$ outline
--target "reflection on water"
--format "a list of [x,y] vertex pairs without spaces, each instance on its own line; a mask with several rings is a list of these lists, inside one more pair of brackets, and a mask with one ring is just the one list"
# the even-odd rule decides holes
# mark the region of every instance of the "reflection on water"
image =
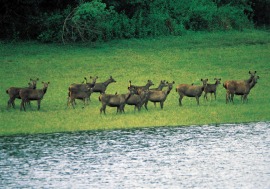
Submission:
[[216,126],[166,127],[125,130],[105,131],[29,135],[6,137],[0,137],[0,188],[129,188],[257,188],[270,188],[270,123],[263,123],[237,124],[227,124]]

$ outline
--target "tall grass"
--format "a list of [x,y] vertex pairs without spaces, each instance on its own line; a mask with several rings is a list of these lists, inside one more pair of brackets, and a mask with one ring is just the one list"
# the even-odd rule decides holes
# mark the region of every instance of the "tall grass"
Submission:
[[[104,44],[98,44],[94,46],[81,44],[73,45],[41,44],[33,42],[9,43],[0,43],[0,94],[0,135],[8,135],[30,133],[42,133],[99,129],[109,129],[160,126],[193,125],[261,121],[270,121],[270,87],[269,83],[270,63],[270,38],[269,32],[259,31],[245,31],[241,32],[194,33],[179,37],[168,37],[139,40],[135,39],[129,40],[114,41]],[[82,102],[77,100],[76,109],[66,107],[68,86],[72,83],[81,83],[84,77],[99,76],[98,82],[106,81],[111,74],[117,82],[109,85],[106,93],[126,93],[129,79],[133,84],[144,85],[149,78],[157,85],[162,80],[172,81],[176,82],[164,105],[164,110],[160,109],[159,105],[155,108],[152,102],[148,106],[149,111],[134,112],[134,107],[126,106],[124,114],[116,114],[116,108],[106,107],[107,115],[100,115],[99,109],[101,105],[98,99],[99,94],[92,94],[90,106],[84,106]],[[225,104],[225,90],[220,84],[217,90],[217,100],[205,101],[201,96],[200,107],[196,105],[196,99],[184,97],[182,108],[178,104],[178,95],[174,90],[179,83],[200,84],[200,78],[208,78],[210,83],[214,83],[214,77],[222,78],[222,82],[229,79],[247,79],[249,70],[256,70],[260,78],[257,84],[248,97],[248,103],[242,104],[239,97],[235,97],[235,104]],[[38,77],[42,81],[51,81],[47,92],[41,103],[41,110],[37,111],[36,102],[32,102],[31,109],[29,106],[26,112],[20,111],[20,100],[16,99],[16,109],[7,109],[8,94],[4,91],[11,86],[27,86],[30,77],[34,78]],[[39,82],[36,88],[41,88],[43,84]]]

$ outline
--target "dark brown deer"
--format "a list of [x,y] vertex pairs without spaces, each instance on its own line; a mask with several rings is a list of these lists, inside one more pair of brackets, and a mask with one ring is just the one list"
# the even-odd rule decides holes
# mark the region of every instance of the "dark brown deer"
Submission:
[[[247,102],[248,101],[247,97],[251,89],[256,85],[258,80],[260,77],[256,75],[255,75],[251,83],[250,84],[250,89],[248,93],[244,94],[240,97],[242,97],[242,102]],[[238,95],[240,94],[235,94]]]
[[149,95],[148,99],[145,103],[144,107],[148,110],[147,103],[148,105],[148,101],[154,102],[155,103],[159,102],[160,104],[161,109],[163,109],[164,103],[168,95],[172,89],[175,82],[173,81],[174,82],[170,83],[167,82],[168,87],[167,90],[162,91],[161,89],[161,91],[157,90],[151,90],[149,91]]
[[98,78],[98,76],[94,77],[89,76],[91,77],[89,78],[93,80],[92,81],[91,83],[88,83],[86,77],[84,78],[86,81],[86,83],[76,84],[71,84],[68,89],[70,91],[68,92],[74,91],[76,92],[81,91],[85,91],[89,89],[87,88],[93,88],[95,86],[96,82],[96,81]]
[[221,78],[218,79],[216,78],[213,79],[217,81],[213,84],[209,84],[207,83],[206,87],[204,89],[204,99],[208,100],[207,95],[209,93],[211,94],[211,98],[212,98],[212,94],[214,93],[215,99],[216,101],[216,90],[219,84],[220,84]]
[[111,83],[115,82],[117,81],[113,79],[111,75],[110,78],[104,82],[100,83],[96,83],[94,87],[93,88],[93,92],[99,92],[100,94],[105,93],[106,90],[108,85]]
[[149,91],[148,89],[143,91],[139,94],[141,95],[135,94],[131,96],[130,97],[127,101],[126,104],[128,105],[132,105],[130,106],[134,105],[134,110],[135,112],[137,108],[139,112],[140,111],[143,104],[148,100],[149,95]]
[[245,80],[228,80],[223,83],[223,86],[226,90],[226,103],[230,102],[234,103],[233,101],[234,95],[240,95],[242,94],[250,91],[250,84],[253,80],[256,74],[256,71],[253,72],[249,71],[250,77],[249,79]]
[[156,88],[152,88],[148,90],[156,90],[161,91],[164,87],[168,86],[167,82],[165,80],[161,80],[159,86]]
[[27,87],[21,88],[23,87],[10,87],[10,88],[6,90],[6,92],[9,96],[10,97],[7,104],[8,104],[7,107],[8,108],[12,107],[11,106],[11,104],[14,109],[15,107],[15,98],[20,99],[19,91],[22,89],[26,89],[27,88],[32,89],[36,89],[36,85],[38,80],[39,80],[38,78],[35,80],[30,78],[31,83],[28,83],[29,86]]
[[[94,77],[90,76],[90,79],[92,79],[92,82],[88,83],[86,77],[84,78],[86,82],[87,83],[77,84],[71,84],[68,89],[68,101],[67,105],[69,106],[72,101],[72,105],[73,105],[77,104],[75,102],[76,97],[74,96],[79,95],[80,97],[80,93],[85,95],[86,96],[88,96],[89,98],[80,99],[85,102],[83,103],[86,104],[86,102],[90,101],[90,95],[91,95],[92,91],[91,92],[89,95],[86,95],[87,94],[91,91],[89,90],[94,87],[98,78],[98,76]],[[74,94],[73,97],[74,98],[71,102],[70,96],[71,94]],[[79,99],[81,98],[76,98]]]
[[42,82],[43,84],[43,88],[41,89],[21,89],[19,92],[20,98],[22,99],[21,104],[20,110],[24,109],[24,111],[26,111],[25,106],[26,103],[32,101],[37,101],[38,105],[38,110],[40,110],[40,105],[41,101],[46,93],[47,91],[48,86],[50,83],[49,81],[48,83]]
[[75,108],[75,99],[78,99],[83,101],[85,106],[86,105],[90,102],[89,101],[90,97],[93,91],[92,92],[92,88],[88,88],[84,91],[70,91],[68,96],[69,96],[68,104],[67,104],[69,107],[71,103],[72,105],[72,107]]
[[[161,80],[159,85],[157,88],[153,88],[149,89],[152,91],[153,90],[161,91],[164,87],[168,86],[168,82],[164,81],[166,80]],[[154,102],[154,106],[156,107],[156,102]]]
[[207,85],[207,83],[208,79],[201,79],[201,80],[203,84],[202,86],[193,85],[185,84],[181,84],[177,86],[176,91],[179,95],[179,105],[182,106],[182,100],[184,96],[191,97],[195,97],[197,102],[197,105],[199,105],[199,99],[202,94],[202,93]]
[[120,113],[124,112],[124,108],[127,101],[131,96],[132,95],[134,94],[135,90],[130,87],[128,88],[129,92],[125,94],[108,94],[102,93],[99,97],[99,101],[101,102],[102,106],[100,109],[100,113],[102,113],[106,114],[106,106],[115,107],[117,108],[117,112],[120,111]]
[[146,85],[142,86],[138,86],[134,85],[131,84],[131,79],[129,82],[129,87],[133,87],[135,89],[136,93],[134,93],[139,95],[141,92],[146,90],[149,89],[150,86],[154,85],[152,81],[150,80],[148,80]]

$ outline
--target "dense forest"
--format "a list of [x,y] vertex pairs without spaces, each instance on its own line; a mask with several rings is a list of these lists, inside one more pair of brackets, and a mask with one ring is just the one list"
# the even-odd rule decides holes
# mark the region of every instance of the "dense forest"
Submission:
[[107,41],[114,39],[133,38],[138,38],[171,35],[181,35],[188,30],[198,31],[231,30],[242,30],[246,28],[263,27],[268,27],[270,24],[270,0],[52,0],[0,0],[0,39],[5,40],[38,40],[44,42],[54,42]]

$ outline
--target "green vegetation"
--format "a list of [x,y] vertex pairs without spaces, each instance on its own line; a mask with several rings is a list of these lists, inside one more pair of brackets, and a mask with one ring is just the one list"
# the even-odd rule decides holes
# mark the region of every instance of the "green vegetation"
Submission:
[[[127,128],[158,126],[196,125],[226,123],[262,121],[270,121],[270,87],[269,83],[270,63],[270,32],[249,30],[242,32],[190,33],[181,37],[168,37],[139,40],[138,39],[113,41],[103,44],[88,45],[84,44],[69,45],[41,44],[33,42],[11,43],[0,42],[0,84],[1,88],[0,93],[0,135],[8,135],[28,133],[43,133],[86,130]],[[138,85],[144,85],[149,78],[158,86],[160,80],[174,81],[176,82],[164,105],[164,110],[159,109],[159,105],[155,108],[152,102],[148,104],[149,112],[142,108],[142,112],[134,112],[134,106],[126,106],[124,114],[116,114],[116,108],[107,107],[107,115],[100,115],[99,110],[101,105],[98,99],[99,94],[92,94],[90,105],[85,107],[78,99],[76,109],[66,107],[68,87],[71,83],[79,83],[83,81],[85,76],[99,76],[98,83],[108,79],[111,74],[117,82],[108,86],[107,93],[126,93],[129,80]],[[247,104],[241,104],[239,96],[235,97],[235,104],[225,104],[225,90],[220,84],[217,91],[217,100],[205,101],[201,96],[200,107],[196,105],[196,99],[184,97],[182,108],[178,104],[178,95],[174,90],[179,83],[200,84],[200,78],[209,78],[209,83],[213,83],[215,77],[222,78],[222,82],[229,79],[247,79],[249,70],[256,70],[260,78],[258,83],[249,95]],[[41,103],[41,110],[37,111],[36,102],[32,102],[32,108],[28,107],[26,112],[20,110],[20,99],[15,101],[16,109],[6,109],[8,98],[5,90],[11,86],[27,86],[29,78],[40,78],[36,88],[42,88],[41,81],[50,81],[48,91]]]
[[0,39],[16,41],[17,40],[39,40],[43,42],[74,42],[89,41],[93,42],[100,41],[108,41],[117,39],[140,38],[163,36],[181,36],[187,31],[221,31],[240,30],[255,27],[269,27],[270,23],[270,1],[268,0],[198,0],[156,0],[152,1],[146,0],[76,0],[72,1],[60,0],[56,2],[49,0],[41,0],[13,1],[5,0],[0,2],[0,18],[0,28]]

